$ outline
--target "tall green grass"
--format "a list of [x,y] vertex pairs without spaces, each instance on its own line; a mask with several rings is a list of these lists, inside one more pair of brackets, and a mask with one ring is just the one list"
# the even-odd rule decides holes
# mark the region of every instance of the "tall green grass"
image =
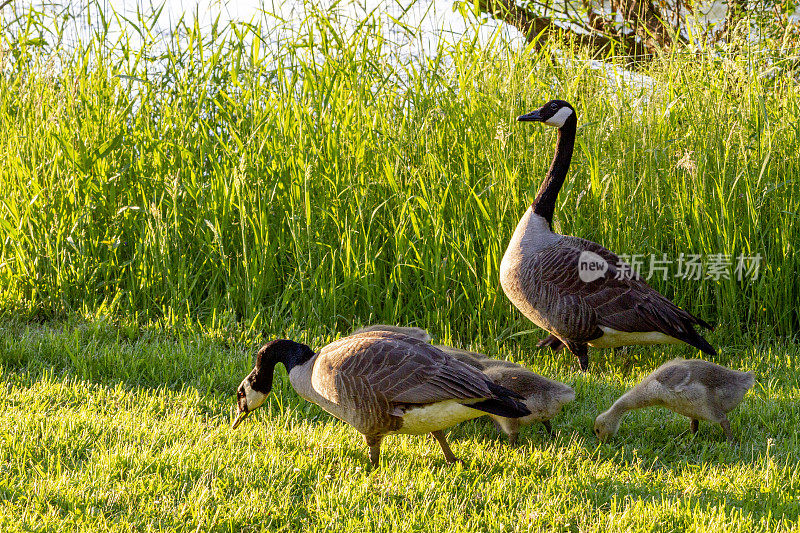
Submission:
[[592,239],[622,254],[762,254],[758,281],[653,279],[655,288],[719,327],[714,342],[726,346],[754,336],[794,335],[800,328],[798,258],[800,199],[798,122],[800,95],[786,64],[761,54],[718,57],[710,53],[665,55],[643,69],[655,82],[636,85],[597,69],[577,50],[555,58],[551,50],[467,38],[440,45],[423,61],[410,61],[387,41],[387,22],[374,14],[354,23],[310,7],[303,22],[290,24],[271,19],[210,29],[184,18],[168,37],[152,37],[147,16],[125,23],[128,32],[112,39],[103,29],[72,48],[50,49],[39,37],[45,24],[34,17],[19,20],[4,33],[0,101],[0,295],[5,312],[43,318],[81,313],[125,317],[134,322],[188,318],[205,323],[233,322],[272,333],[295,327],[333,333],[369,320],[432,325],[446,335],[467,340],[498,339],[530,326],[510,306],[498,284],[498,269],[505,245],[549,165],[555,141],[553,131],[514,123],[514,117],[556,96],[573,102],[579,114],[578,148],[555,215],[560,231]]

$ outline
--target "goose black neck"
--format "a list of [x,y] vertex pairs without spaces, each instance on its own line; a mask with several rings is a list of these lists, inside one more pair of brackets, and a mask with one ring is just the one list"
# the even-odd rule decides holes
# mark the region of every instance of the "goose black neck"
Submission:
[[251,384],[254,389],[266,393],[271,390],[274,370],[277,363],[282,363],[285,367],[288,374],[295,366],[304,364],[313,357],[314,353],[312,349],[306,345],[285,339],[280,339],[269,343],[260,350],[256,358],[256,365],[252,374]]
[[557,196],[562,187],[568,172],[574,149],[577,121],[573,114],[559,130],[556,151],[552,163],[532,205],[534,213],[543,217],[551,227]]
[[281,361],[285,367],[288,374],[295,366],[304,364],[314,355],[314,351],[307,345],[300,343],[294,343],[294,350],[287,351],[284,357]]

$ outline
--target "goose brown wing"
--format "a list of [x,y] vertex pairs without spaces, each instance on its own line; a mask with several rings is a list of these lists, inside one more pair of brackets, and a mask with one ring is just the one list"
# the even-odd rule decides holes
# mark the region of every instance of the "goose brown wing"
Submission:
[[387,332],[376,332],[356,335],[346,338],[353,347],[346,361],[342,362],[337,375],[342,382],[359,381],[391,403],[424,404],[453,399],[462,400],[491,398],[495,396],[486,377],[471,367],[454,359],[431,345],[403,335]]
[[[560,305],[580,309],[583,315],[592,315],[596,324],[625,332],[646,332],[657,331],[679,339],[710,353],[715,353],[712,347],[691,327],[694,323],[710,329],[709,325],[683,310],[649,286],[614,253],[591,241],[574,237],[564,237],[558,244],[540,252],[540,282],[561,299]],[[603,258],[607,264],[607,271],[597,279],[587,282],[580,279],[578,268],[580,256],[583,251],[592,252]]]

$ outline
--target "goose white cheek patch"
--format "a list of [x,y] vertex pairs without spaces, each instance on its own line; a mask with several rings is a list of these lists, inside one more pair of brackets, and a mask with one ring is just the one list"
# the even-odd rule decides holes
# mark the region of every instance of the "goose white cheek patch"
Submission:
[[543,122],[546,124],[554,127],[561,128],[569,117],[574,113],[569,107],[563,107],[549,119]]
[[266,399],[267,395],[253,389],[249,383],[245,380],[243,383],[247,405],[248,411],[252,411],[258,408],[263,404]]

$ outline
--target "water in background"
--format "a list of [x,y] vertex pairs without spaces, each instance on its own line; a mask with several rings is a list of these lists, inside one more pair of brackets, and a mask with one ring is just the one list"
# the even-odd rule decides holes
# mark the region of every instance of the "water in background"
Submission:
[[[147,35],[140,36],[133,32],[133,40],[156,42],[158,38],[179,30],[179,21],[198,22],[201,28],[210,28],[215,24],[222,28],[232,21],[239,22],[263,23],[264,27],[269,28],[284,24],[299,24],[312,9],[335,13],[340,22],[352,20],[354,24],[372,12],[384,21],[388,39],[410,56],[420,56],[440,41],[454,42],[465,36],[485,39],[499,36],[506,41],[523,40],[522,35],[514,28],[484,16],[476,17],[473,13],[454,11],[454,3],[450,0],[435,2],[431,0],[370,0],[353,2],[285,0],[200,0],[185,2],[178,0],[105,0],[87,1],[77,2],[32,2],[26,6],[16,6],[19,12],[29,9],[36,9],[48,15],[71,20],[67,30],[62,36],[44,36],[49,44],[65,48],[87,40],[92,34],[106,29],[111,40],[120,32],[131,31],[126,19],[136,21],[140,14],[147,19],[158,13]],[[4,20],[9,20],[11,10],[7,7],[1,15]]]
[[[419,64],[427,57],[436,56],[435,48],[472,40],[499,42],[505,50],[520,49],[525,43],[524,36],[513,27],[482,14],[477,15],[469,9],[457,9],[454,0],[367,0],[347,1],[325,0],[189,0],[185,3],[179,0],[85,0],[60,3],[56,0],[38,0],[25,4],[7,5],[0,13],[0,20],[5,21],[4,28],[13,27],[8,23],[15,15],[24,19],[24,13],[35,11],[45,20],[60,20],[62,28],[41,36],[51,50],[68,50],[80,43],[84,45],[98,36],[113,48],[115,42],[125,42],[127,50],[144,47],[154,67],[158,70],[158,56],[168,48],[177,36],[181,42],[187,27],[199,26],[203,34],[225,30],[232,22],[257,24],[259,29],[254,32],[245,32],[245,41],[258,34],[267,47],[273,46],[277,50],[298,35],[295,30],[309,14],[322,12],[326,18],[336,18],[338,28],[356,27],[358,22],[371,15],[380,19],[380,27],[387,40],[385,60],[406,65]],[[653,89],[653,80],[647,76],[592,59],[588,66],[605,74],[609,84],[638,89]],[[705,9],[698,9],[696,24],[711,24],[725,20],[725,2],[707,2]],[[414,68],[399,68],[397,72],[413,72]],[[794,16],[800,15],[800,7]]]
[[[132,37],[146,41],[157,41],[159,36],[175,32],[182,17],[187,21],[196,20],[201,27],[210,28],[216,23],[221,27],[232,21],[245,22],[263,22],[266,28],[280,25],[282,21],[299,23],[312,8],[335,12],[340,20],[361,20],[369,13],[377,14],[386,22],[387,38],[411,57],[423,56],[439,42],[454,42],[464,37],[480,39],[500,38],[508,42],[523,41],[522,35],[514,28],[483,15],[477,16],[468,9],[457,9],[453,0],[365,0],[347,1],[325,0],[161,0],[84,0],[76,2],[39,1],[5,6],[0,16],[6,22],[12,15],[12,9],[18,12],[33,9],[71,20],[68,31],[59,36],[44,36],[50,45],[69,47],[80,41],[85,42],[92,33],[106,28],[111,38],[118,32],[125,31],[126,19],[136,21],[141,13],[147,19],[154,13],[160,13],[146,35]],[[716,23],[725,19],[726,4],[722,1],[707,2],[697,10],[696,24]],[[800,5],[792,17],[800,20]]]

